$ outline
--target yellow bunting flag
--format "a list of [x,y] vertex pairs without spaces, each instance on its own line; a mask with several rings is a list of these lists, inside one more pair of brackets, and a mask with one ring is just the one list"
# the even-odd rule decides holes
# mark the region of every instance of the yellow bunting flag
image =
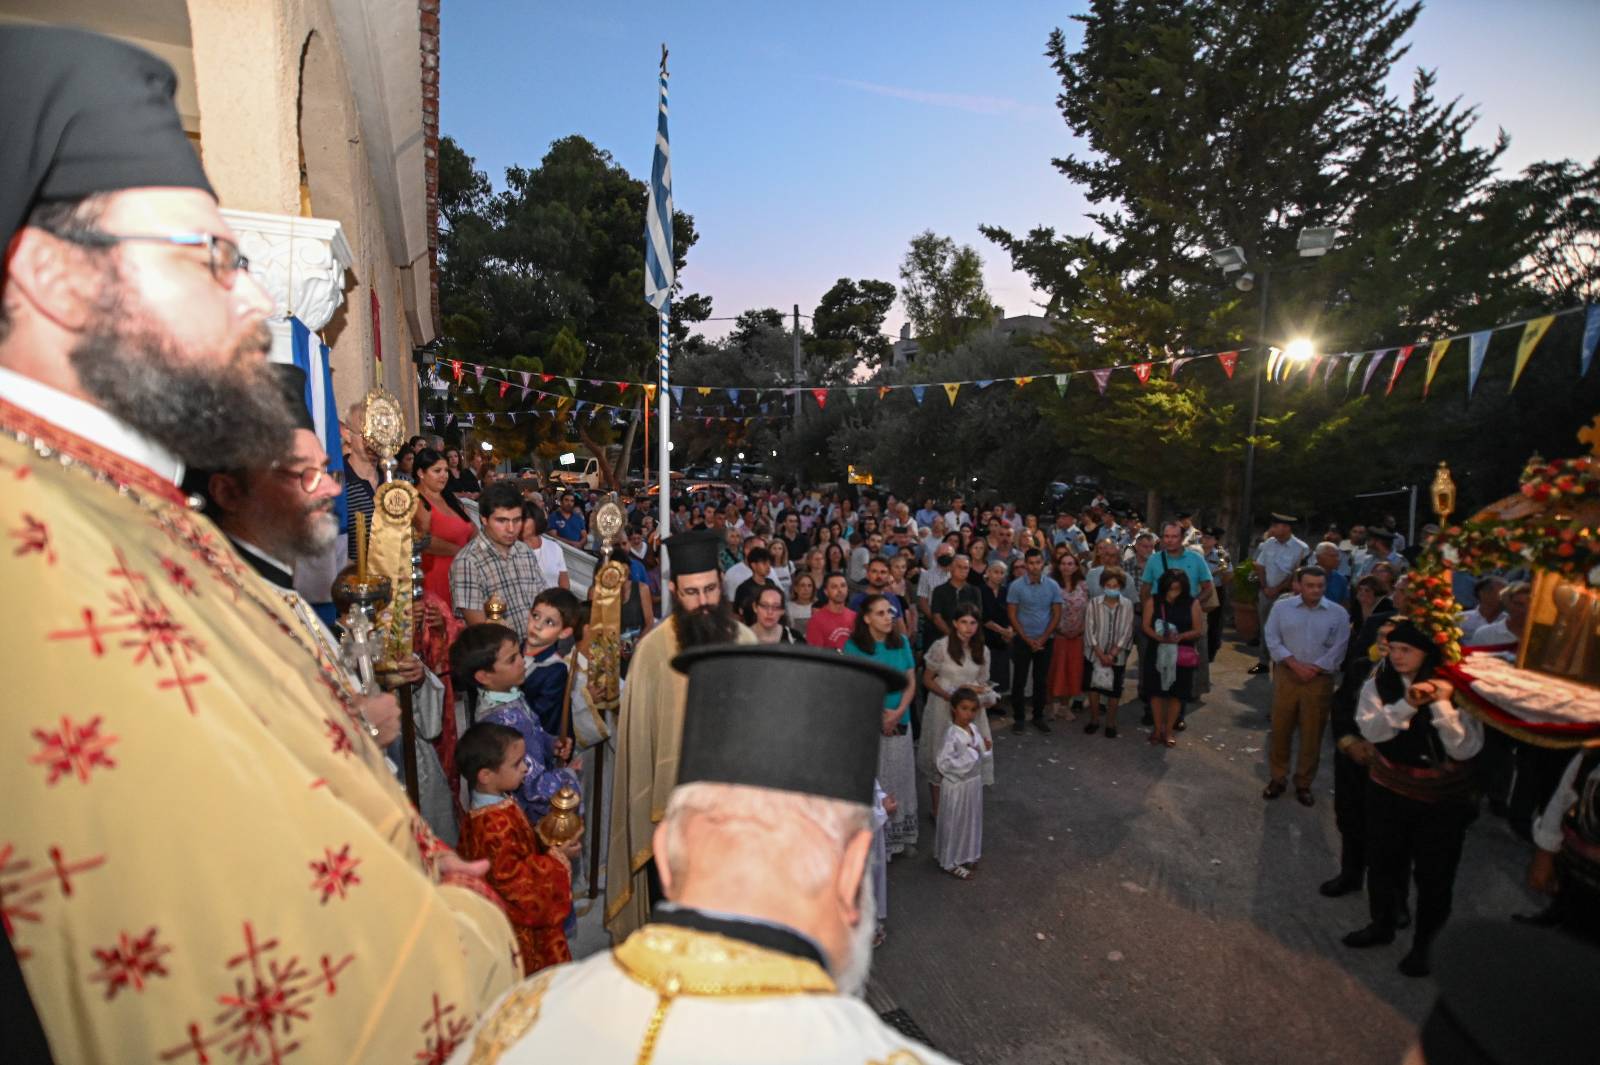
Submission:
[[1529,321],[1525,326],[1523,334],[1520,340],[1512,379],[1508,392],[1514,389],[1532,353],[1553,322],[1555,315],[1548,315]]
[[1424,390],[1424,398],[1427,397],[1431,383],[1442,360],[1451,342],[1450,338],[1434,342],[1428,354],[1425,371]]
[[953,406],[960,388],[960,383],[944,383],[943,387],[948,399],[949,403]]
[[710,387],[698,387],[696,390],[700,396],[706,396],[710,394],[712,390]]
[[653,384],[645,384],[644,387],[649,401],[653,402],[655,399],[659,385]]
[[1014,378],[1015,384],[1019,387],[1024,387],[1030,383],[1034,379],[1030,376],[1020,377]]
[[878,390],[878,396],[881,401],[890,390],[890,386],[880,386]]

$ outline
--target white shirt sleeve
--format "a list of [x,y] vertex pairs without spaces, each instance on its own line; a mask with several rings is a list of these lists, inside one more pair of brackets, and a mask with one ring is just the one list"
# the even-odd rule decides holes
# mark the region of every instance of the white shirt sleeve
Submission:
[[1364,739],[1374,743],[1384,742],[1396,736],[1402,727],[1407,726],[1416,709],[1403,700],[1394,704],[1385,704],[1378,694],[1374,680],[1369,678],[1363,686],[1356,709],[1356,723]]
[[1584,753],[1580,751],[1569,762],[1551,798],[1532,823],[1531,833],[1534,842],[1540,849],[1550,852],[1559,852],[1562,844],[1562,822],[1567,811],[1577,799],[1576,778]]
[[1484,741],[1483,725],[1475,716],[1465,713],[1449,700],[1436,700],[1430,706],[1433,724],[1442,742],[1446,752],[1452,759],[1463,761],[1476,755],[1482,748]]

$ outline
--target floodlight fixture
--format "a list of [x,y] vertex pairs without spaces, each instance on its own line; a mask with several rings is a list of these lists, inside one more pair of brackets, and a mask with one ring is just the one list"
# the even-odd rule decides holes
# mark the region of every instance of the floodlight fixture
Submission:
[[1209,254],[1226,275],[1243,270],[1247,264],[1247,259],[1243,248],[1236,245],[1210,251]]
[[1239,275],[1234,281],[1234,285],[1240,292],[1250,292],[1255,286],[1256,276],[1253,271],[1246,270]]
[[1297,242],[1297,250],[1301,257],[1319,257],[1324,255],[1334,247],[1339,231],[1332,227],[1311,227],[1300,230]]

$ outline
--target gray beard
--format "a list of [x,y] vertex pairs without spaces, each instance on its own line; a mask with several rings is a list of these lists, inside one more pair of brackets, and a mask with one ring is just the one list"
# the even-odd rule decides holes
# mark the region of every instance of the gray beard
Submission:
[[846,957],[840,960],[834,977],[837,988],[844,995],[860,998],[863,994],[870,971],[872,959],[872,941],[877,925],[876,901],[869,861],[869,867],[862,879],[858,894],[859,919],[850,934]]
[[142,313],[114,274],[108,281],[114,294],[68,356],[82,388],[103,409],[173,454],[187,466],[227,470],[261,466],[285,453],[294,427],[280,389],[264,357],[271,343],[265,324],[241,344],[222,365],[194,363],[179,354],[169,339],[139,325]]

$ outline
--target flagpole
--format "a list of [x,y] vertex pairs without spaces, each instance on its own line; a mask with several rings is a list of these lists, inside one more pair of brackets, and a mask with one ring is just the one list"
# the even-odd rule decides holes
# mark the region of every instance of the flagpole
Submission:
[[[657,453],[658,501],[658,535],[665,539],[671,533],[670,388],[669,373],[670,295],[674,283],[673,226],[674,216],[671,191],[670,151],[668,136],[668,89],[667,48],[663,42],[659,75],[658,121],[646,221],[645,274],[645,298],[658,312],[658,348],[657,371],[659,443]],[[667,554],[663,551],[660,556],[662,578],[665,583],[669,569]],[[663,595],[663,606],[671,600]]]
[[[671,532],[670,454],[669,329],[670,305],[669,301],[663,303],[659,316],[659,332],[658,428],[659,436],[657,453],[658,493],[658,534],[664,538]],[[665,553],[661,556],[664,564]]]

